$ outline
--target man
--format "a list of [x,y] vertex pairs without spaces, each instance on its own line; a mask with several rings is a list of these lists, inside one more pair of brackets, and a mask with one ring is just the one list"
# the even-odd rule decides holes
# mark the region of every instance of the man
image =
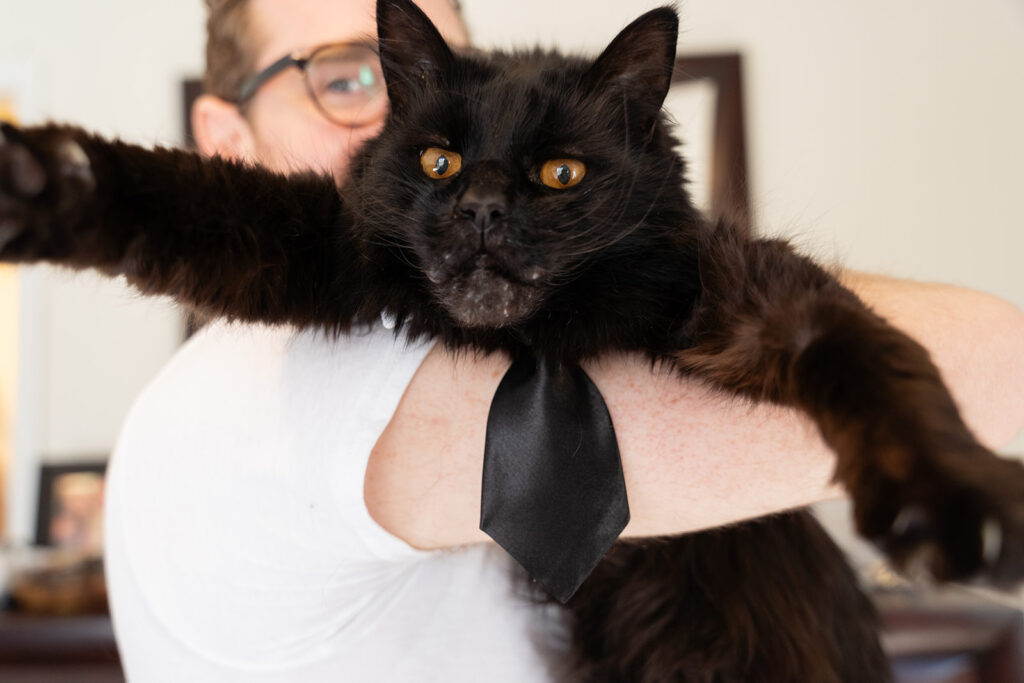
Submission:
[[[140,399],[125,428],[111,466],[107,521],[108,566],[113,612],[123,660],[131,680],[209,681],[530,681],[554,678],[564,635],[555,613],[519,598],[509,559],[478,530],[483,443],[489,402],[508,362],[500,357],[454,359],[439,349],[393,341],[387,329],[373,329],[337,341],[285,329],[213,325],[185,347]],[[754,407],[713,394],[699,384],[652,371],[641,359],[615,355],[586,367],[607,401],[619,439],[633,516],[626,535],[679,534],[839,495],[829,483],[833,459],[801,415],[768,406]],[[382,119],[331,121],[308,88],[300,62],[253,82],[284,55],[308,56],[318,46],[371,39],[375,29],[372,0],[211,0],[207,85],[211,94],[198,100],[194,113],[196,139],[203,153],[253,160],[279,170],[317,168],[341,178],[352,150],[378,130]],[[1024,316],[990,297],[943,286],[926,286],[850,274],[846,281],[879,311],[929,345],[980,438],[996,445],[1016,431],[1024,417],[1005,405],[1022,405]],[[466,29],[448,0],[424,0],[419,3],[452,43],[466,43]]]

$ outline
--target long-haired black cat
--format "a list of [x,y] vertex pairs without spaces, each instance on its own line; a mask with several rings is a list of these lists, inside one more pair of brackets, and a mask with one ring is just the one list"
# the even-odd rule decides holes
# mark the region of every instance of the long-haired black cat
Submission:
[[[838,457],[836,475],[853,499],[859,532],[880,544],[898,565],[925,548],[930,571],[942,581],[978,576],[1003,585],[1024,577],[1024,468],[988,452],[970,435],[926,350],[870,311],[823,269],[779,241],[755,240],[740,228],[707,221],[694,209],[683,186],[684,166],[660,108],[670,84],[677,34],[677,15],[667,7],[647,13],[623,30],[595,61],[539,52],[482,55],[453,53],[420,10],[408,0],[378,1],[380,49],[392,108],[383,132],[358,153],[340,193],[329,177],[278,175],[258,168],[173,150],[150,151],[57,125],[24,130],[4,126],[0,143],[0,258],[12,262],[45,261],[122,276],[144,292],[169,295],[206,313],[235,319],[321,327],[339,333],[388,311],[410,335],[438,338],[451,347],[534,354],[565,367],[612,350],[639,351],[735,394],[797,407],[811,415]],[[876,683],[890,679],[871,607],[838,550],[809,514],[799,511],[692,535],[617,544],[571,601],[576,681]],[[1001,531],[1000,547],[985,546],[985,528]]]

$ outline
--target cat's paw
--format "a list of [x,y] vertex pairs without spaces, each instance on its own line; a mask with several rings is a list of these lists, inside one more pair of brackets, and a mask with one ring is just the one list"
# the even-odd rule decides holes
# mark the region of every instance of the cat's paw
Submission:
[[90,160],[70,129],[52,126],[25,130],[0,122],[0,260],[23,261],[44,258],[52,252],[60,250],[62,240],[66,239],[66,230],[95,188],[95,180]]
[[1002,588],[1010,588],[1024,579],[1024,465],[1019,461],[999,457],[976,444],[966,452],[941,458],[923,459],[901,480],[868,471],[854,492],[855,514],[859,530],[885,553],[896,568],[913,577],[929,576],[942,581],[976,580]]

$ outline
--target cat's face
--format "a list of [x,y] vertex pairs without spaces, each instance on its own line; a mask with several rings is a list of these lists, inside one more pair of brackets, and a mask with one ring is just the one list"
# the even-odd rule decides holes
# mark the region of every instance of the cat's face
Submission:
[[373,241],[392,245],[422,278],[431,295],[461,327],[498,328],[514,325],[536,314],[553,293],[594,263],[640,247],[667,185],[679,184],[682,164],[664,141],[658,112],[669,84],[675,47],[676,18],[670,10],[655,10],[623,31],[596,62],[541,53],[484,56],[454,55],[419,10],[407,0],[382,0],[377,4],[381,50],[393,110],[385,130],[356,174],[365,187],[362,209]]

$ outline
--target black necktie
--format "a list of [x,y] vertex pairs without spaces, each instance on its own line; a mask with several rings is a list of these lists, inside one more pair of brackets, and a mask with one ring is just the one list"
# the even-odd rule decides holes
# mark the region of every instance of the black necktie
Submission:
[[581,368],[558,366],[522,353],[505,374],[492,401],[487,424],[481,509],[481,529],[515,558],[545,590],[563,603],[570,599],[630,520],[619,451],[608,410],[597,388]]

